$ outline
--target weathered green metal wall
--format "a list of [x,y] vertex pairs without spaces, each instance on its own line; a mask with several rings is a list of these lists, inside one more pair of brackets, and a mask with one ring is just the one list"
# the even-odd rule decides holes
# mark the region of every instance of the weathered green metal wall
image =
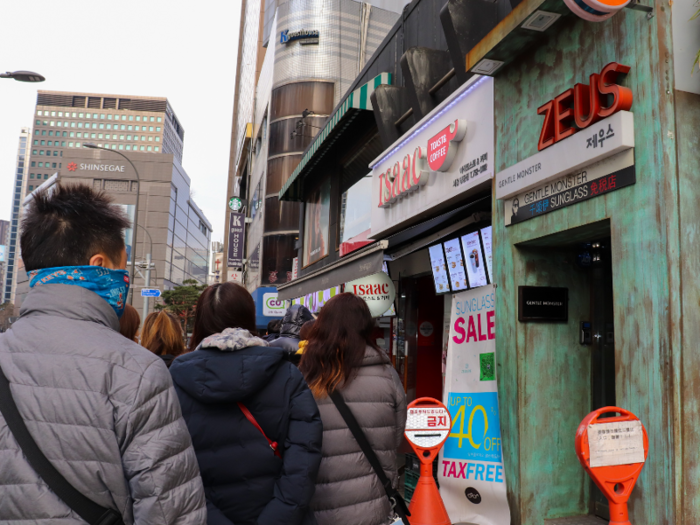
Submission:
[[[633,67],[622,83],[634,91],[636,185],[506,228],[503,201],[494,202],[494,260],[499,318],[497,333],[499,392],[505,468],[514,525],[542,525],[544,519],[589,513],[589,483],[574,454],[574,435],[579,422],[590,410],[590,349],[578,344],[578,325],[588,310],[585,277],[577,273],[572,260],[553,248],[518,247],[522,243],[599,221],[610,219],[613,265],[617,404],[640,416],[649,433],[650,455],[631,499],[630,518],[635,525],[675,524],[683,501],[676,499],[680,461],[693,459],[693,499],[700,505],[697,476],[697,421],[693,425],[693,448],[683,457],[674,454],[674,436],[680,432],[680,398],[681,330],[680,257],[681,237],[692,245],[683,265],[684,283],[698,277],[700,250],[690,238],[698,233],[700,209],[696,190],[680,199],[694,214],[680,232],[679,197],[688,186],[697,187],[698,169],[687,169],[680,189],[678,183],[669,7],[657,1],[655,16],[649,20],[644,12],[625,10],[604,23],[591,23],[573,18],[561,22],[562,26],[543,43],[498,74],[495,84],[497,172],[535,154],[542,122],[536,108],[578,82],[587,83],[588,77],[613,60]],[[568,286],[571,294],[569,324],[525,324],[517,322],[517,289],[519,285]],[[700,297],[695,289],[690,306],[692,327],[684,328],[685,345],[698,340]],[[697,392],[688,406],[697,415],[700,379],[684,365],[686,378]],[[700,353],[694,350],[690,365],[700,365]]]

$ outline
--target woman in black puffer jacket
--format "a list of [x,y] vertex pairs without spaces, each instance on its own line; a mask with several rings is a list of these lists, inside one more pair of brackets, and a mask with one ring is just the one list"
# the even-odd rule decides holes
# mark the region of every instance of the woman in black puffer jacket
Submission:
[[[205,488],[209,525],[311,525],[316,523],[308,506],[314,491],[315,480],[321,460],[322,425],[315,401],[300,372],[288,361],[284,349],[268,347],[266,342],[255,336],[255,307],[251,295],[242,287],[234,283],[223,283],[208,287],[199,298],[191,347],[198,349],[175,360],[170,369],[186,423],[190,431]],[[248,409],[263,430],[259,430],[243,414]],[[274,453],[267,439],[277,443],[281,458]]]

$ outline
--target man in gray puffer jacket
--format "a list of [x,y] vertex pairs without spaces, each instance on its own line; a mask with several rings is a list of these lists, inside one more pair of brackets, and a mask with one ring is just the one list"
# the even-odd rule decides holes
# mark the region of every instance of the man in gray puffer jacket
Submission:
[[[206,523],[205,500],[197,462],[169,373],[160,358],[120,335],[118,318],[128,293],[125,244],[121,232],[130,222],[106,197],[85,186],[58,186],[52,195],[38,194],[24,218],[21,249],[32,287],[11,330],[0,336],[0,367],[9,381],[12,395],[30,433],[43,453],[72,486],[97,504],[118,511],[127,525],[166,524],[198,525]],[[0,414],[0,522],[29,523],[37,525],[85,523],[71,508],[54,494],[28,463],[19,445]]]

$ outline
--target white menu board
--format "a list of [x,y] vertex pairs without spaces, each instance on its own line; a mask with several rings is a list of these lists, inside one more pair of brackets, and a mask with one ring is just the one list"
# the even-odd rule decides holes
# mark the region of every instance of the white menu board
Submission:
[[485,263],[478,232],[474,232],[464,235],[461,239],[464,252],[465,262],[470,288],[474,288],[487,285],[488,284],[485,269]]
[[444,243],[444,247],[449,275],[453,292],[464,290],[468,288],[468,284],[465,271],[464,264],[459,238],[455,238]]
[[488,277],[491,284],[493,284],[494,281],[492,269],[492,226],[489,226],[480,230],[484,251],[485,253],[486,265],[488,272]]
[[430,247],[429,250],[431,265],[431,269],[433,274],[436,292],[438,294],[448,293],[451,291],[448,280],[447,271],[447,266],[442,245],[440,244]]

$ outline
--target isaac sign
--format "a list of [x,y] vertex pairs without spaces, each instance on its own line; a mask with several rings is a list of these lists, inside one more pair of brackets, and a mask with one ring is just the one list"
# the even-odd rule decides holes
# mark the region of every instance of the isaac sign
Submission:
[[371,164],[373,175],[371,233],[370,237],[375,238],[398,230],[417,222],[478,191],[485,185],[489,185],[493,176],[494,126],[493,78],[488,77],[475,78],[449,97]]

